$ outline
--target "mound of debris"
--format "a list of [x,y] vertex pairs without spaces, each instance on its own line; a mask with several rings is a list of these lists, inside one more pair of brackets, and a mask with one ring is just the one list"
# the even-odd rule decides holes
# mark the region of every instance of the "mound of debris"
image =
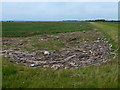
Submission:
[[69,68],[73,68],[84,67],[91,65],[100,65],[102,63],[107,61],[109,57],[108,57],[110,53],[111,47],[111,45],[109,45],[105,38],[98,38],[98,40],[95,40],[83,42],[79,42],[79,45],[75,47],[69,48],[65,48],[58,50],[54,50],[50,52],[48,51],[37,50],[33,51],[23,51],[25,52],[18,50],[3,50],[2,52],[4,56],[10,58],[11,63],[12,62],[16,62],[18,64],[23,64],[27,66],[34,67],[50,67],[54,69],[65,68],[65,69]]

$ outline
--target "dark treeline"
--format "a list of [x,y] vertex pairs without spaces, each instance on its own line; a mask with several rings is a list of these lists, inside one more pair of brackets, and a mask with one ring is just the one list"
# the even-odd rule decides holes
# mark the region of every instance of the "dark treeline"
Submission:
[[120,22],[120,20],[109,20],[101,19],[98,19],[94,20],[86,20],[84,21],[93,22]]

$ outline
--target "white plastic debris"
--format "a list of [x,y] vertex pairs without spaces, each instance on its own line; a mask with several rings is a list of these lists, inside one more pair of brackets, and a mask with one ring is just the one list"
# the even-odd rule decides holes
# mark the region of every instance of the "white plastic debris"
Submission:
[[36,65],[34,64],[29,65],[32,67],[33,67]]
[[51,54],[47,51],[44,51],[45,56],[46,55],[47,55]]

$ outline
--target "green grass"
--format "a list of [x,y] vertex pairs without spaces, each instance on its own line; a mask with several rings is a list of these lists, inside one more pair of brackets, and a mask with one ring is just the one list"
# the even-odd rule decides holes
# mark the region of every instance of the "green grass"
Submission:
[[[96,67],[97,66],[92,66],[84,68],[76,69],[66,70],[62,69],[55,71],[51,69],[47,68],[49,69],[31,68],[27,68],[23,66],[12,64],[7,61],[9,60],[3,59],[4,60],[3,63],[3,88],[116,88],[118,83],[117,82],[118,68],[116,64],[118,63],[114,61],[116,60],[113,60],[100,66]],[[72,77],[73,73],[75,75],[81,75],[79,76],[74,76]]]
[[2,87],[2,57],[0,57],[0,90]]
[[92,29],[91,25],[89,23],[79,22],[2,22],[2,36],[5,37],[13,37],[28,36],[37,35],[41,34],[52,33],[59,33],[72,32],[77,31],[88,30]]
[[91,22],[95,27],[96,25],[96,29],[97,28],[104,33],[104,35],[108,38],[109,42],[111,42],[113,46],[114,49],[117,48],[118,44],[118,23],[116,22]]
[[50,51],[51,50],[55,50],[65,47],[64,43],[61,42],[63,41],[57,40],[49,40],[46,42],[45,42],[39,44],[35,44],[31,46],[38,48],[38,50],[46,50]]
[[[117,56],[116,58],[99,66],[92,66],[84,68],[74,69],[66,69],[68,70],[63,69],[57,70],[55,71],[49,68],[44,69],[40,68],[34,68],[26,67],[21,65],[17,65],[9,62],[10,61],[6,58],[4,58],[2,59],[3,63],[3,88],[117,88],[118,86],[118,61]],[[107,30],[113,27],[117,28],[116,27],[116,24],[108,23],[98,23],[94,22],[94,25],[91,24],[91,27],[97,28],[105,34],[108,39],[111,38],[110,43],[112,39],[112,41],[116,46],[117,44],[116,40],[117,39],[113,38],[117,36],[117,31],[113,31],[118,29],[115,29]],[[115,33],[110,35],[111,31]],[[78,76],[73,76],[72,78],[72,75],[80,75]],[[8,35],[7,33],[6,36]],[[11,27],[13,27],[12,25]],[[84,23],[85,25],[85,22]]]

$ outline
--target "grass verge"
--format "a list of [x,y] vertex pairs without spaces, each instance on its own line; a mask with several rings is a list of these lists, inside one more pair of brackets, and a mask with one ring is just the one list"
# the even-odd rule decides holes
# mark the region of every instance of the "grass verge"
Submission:
[[76,69],[66,70],[62,69],[55,71],[49,68],[45,69],[35,68],[25,67],[20,65],[12,64],[6,59],[4,57],[3,66],[4,66],[3,71],[3,88],[116,88],[118,84],[117,80],[119,79],[117,78],[118,72],[118,66],[115,64],[117,64],[116,59],[115,59],[100,66],[96,67],[97,66],[92,66],[84,68]]

